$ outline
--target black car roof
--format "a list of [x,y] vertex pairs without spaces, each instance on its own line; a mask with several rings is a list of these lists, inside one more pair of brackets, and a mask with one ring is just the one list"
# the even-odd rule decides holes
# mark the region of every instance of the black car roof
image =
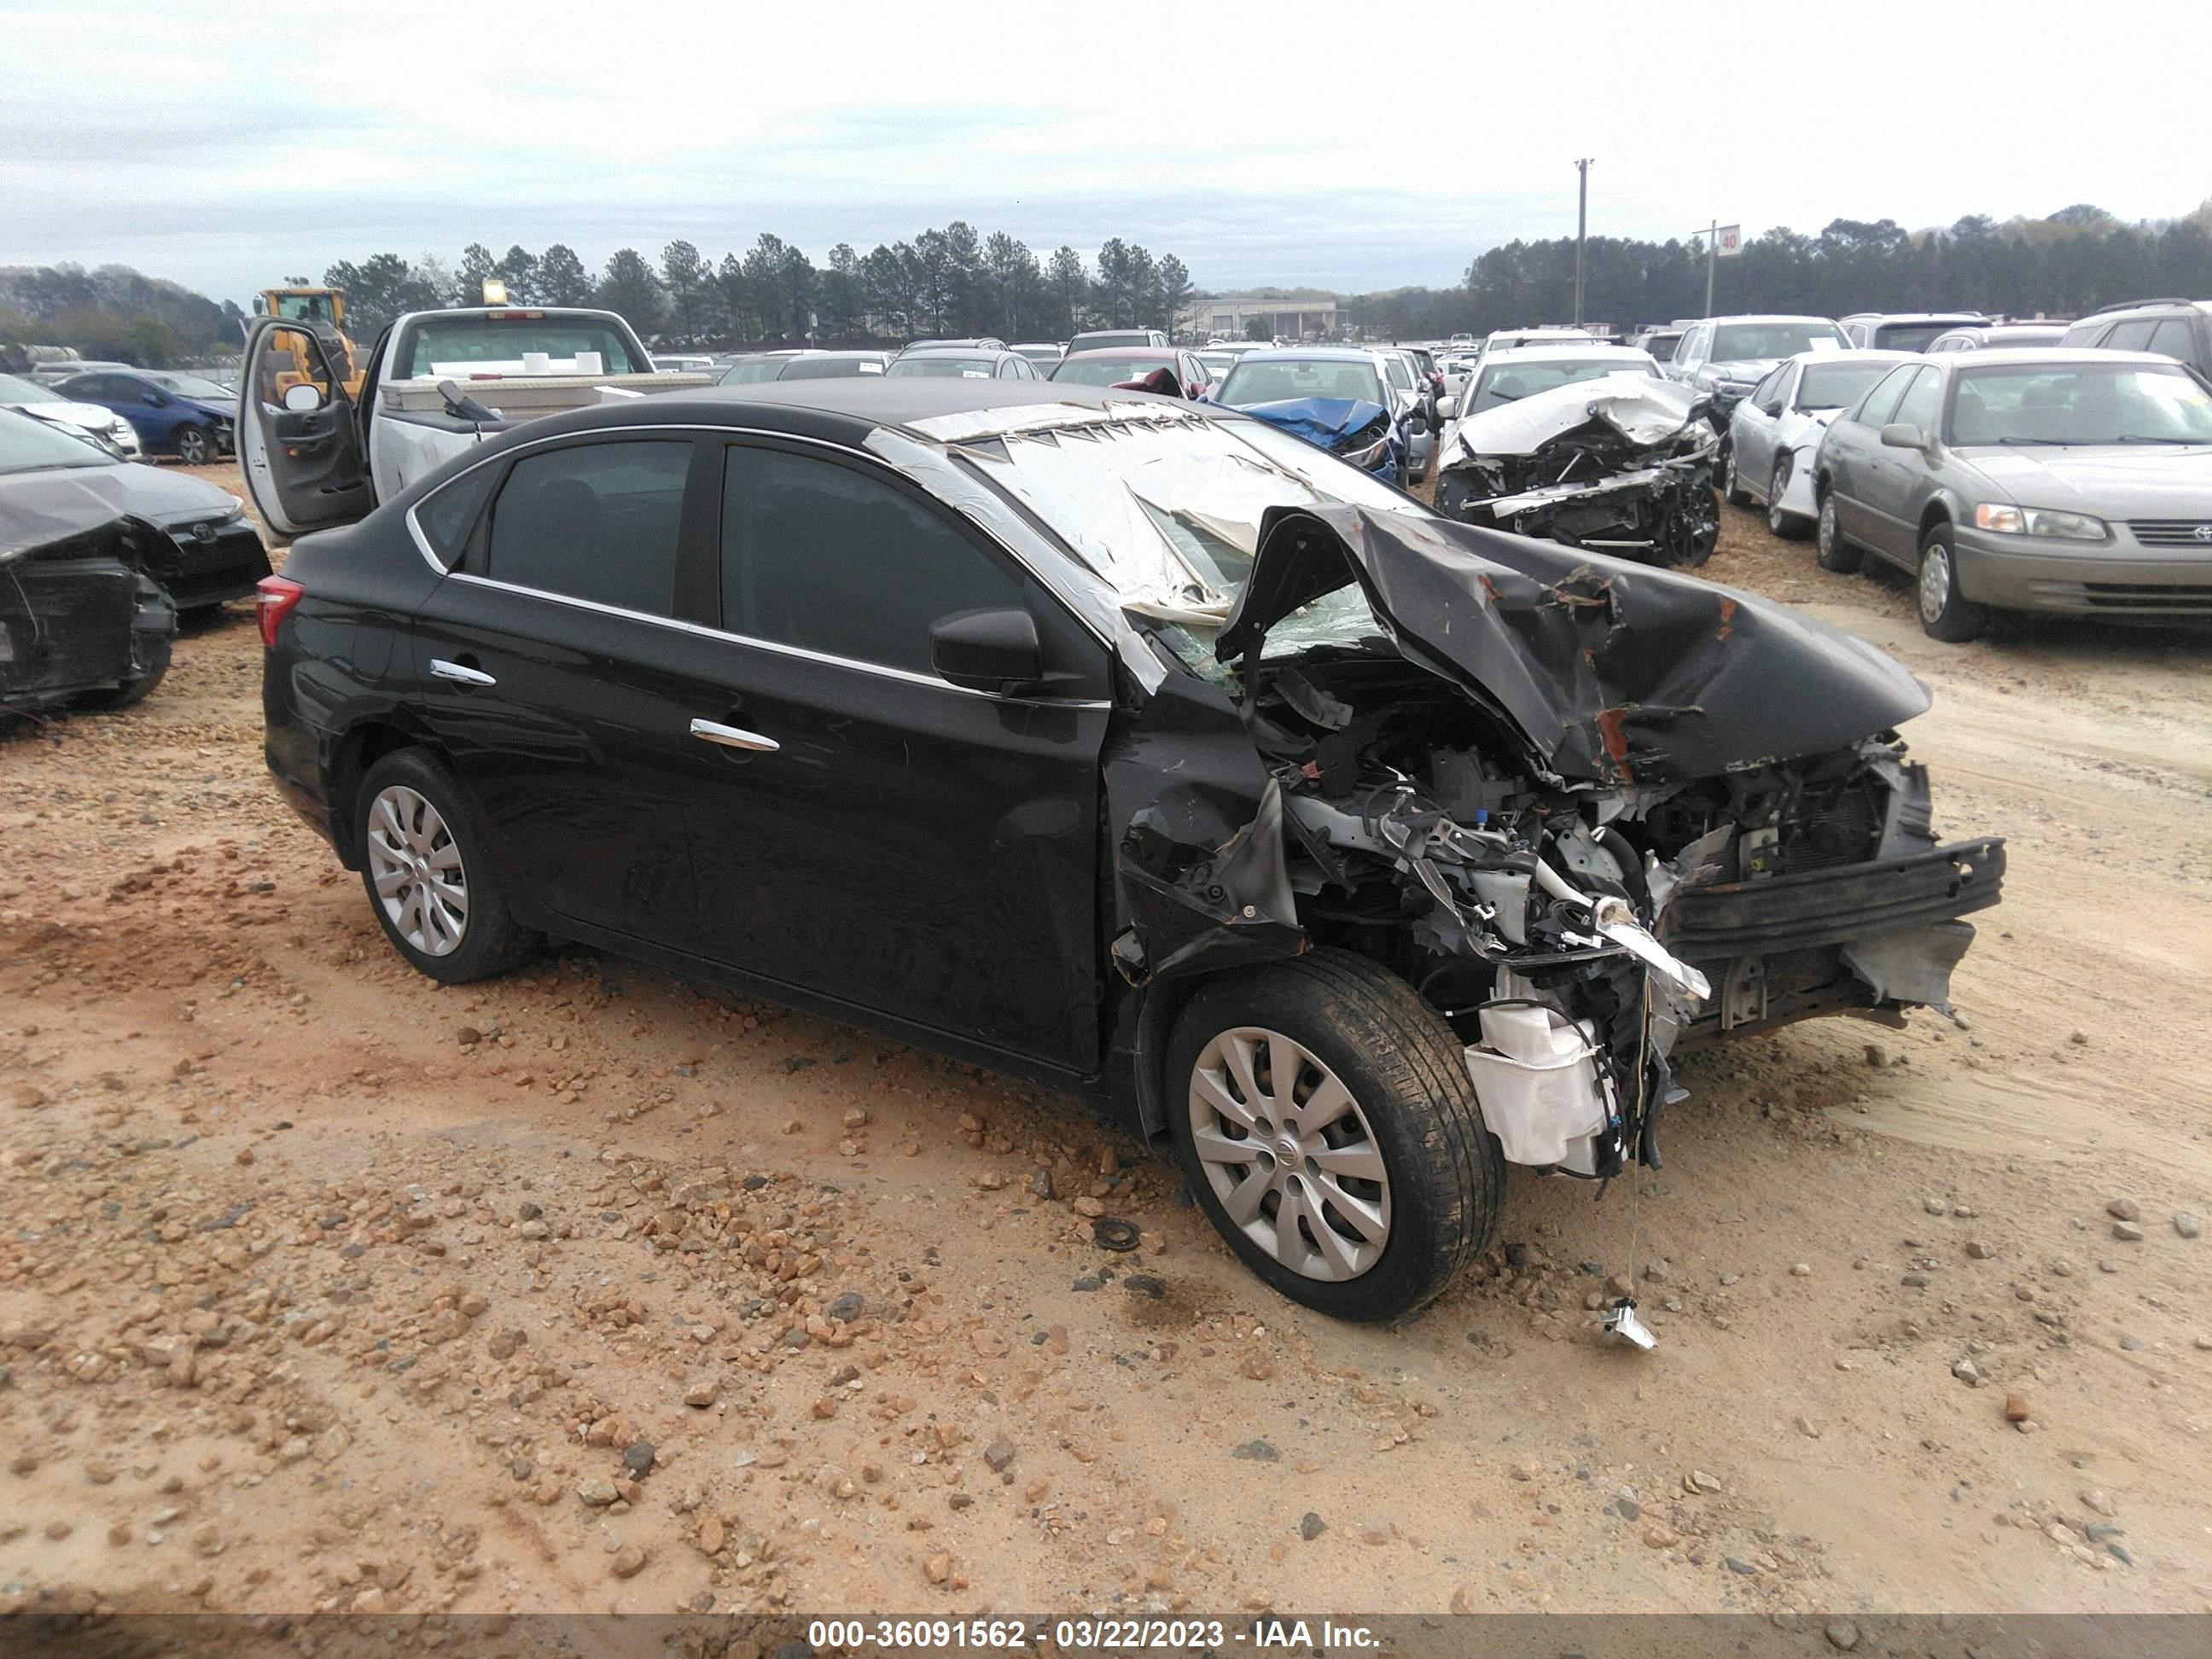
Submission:
[[[950,378],[871,376],[794,381],[776,381],[657,393],[616,405],[594,405],[534,420],[512,429],[501,439],[526,442],[574,431],[668,425],[740,428],[758,427],[857,446],[878,428],[906,428],[933,417],[998,408],[1074,404],[1091,408],[1148,394],[1042,380],[987,380]],[[1183,400],[1162,398],[1156,400],[1188,410]]]

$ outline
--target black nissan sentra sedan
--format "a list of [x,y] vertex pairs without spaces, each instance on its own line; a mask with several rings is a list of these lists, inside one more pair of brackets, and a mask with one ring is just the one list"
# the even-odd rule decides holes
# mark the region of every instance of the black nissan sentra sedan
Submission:
[[1656,1158],[1677,1045],[1835,1012],[1899,1021],[1908,1006],[1948,1006],[1949,978],[2002,878],[2001,841],[1936,839],[1925,776],[1894,731],[1929,704],[1921,685],[1873,647],[1760,600],[1687,577],[1453,522],[1267,423],[1166,398],[1031,381],[885,378],[673,392],[509,429],[348,526],[307,536],[262,591],[268,763],[285,798],[334,845],[398,952],[449,983],[500,973],[555,936],[713,978],[1087,1097],[1175,1150],[1199,1202],[1237,1254],[1286,1297],[1352,1320],[1397,1316],[1432,1298],[1493,1232],[1508,1161],[1599,1181]]

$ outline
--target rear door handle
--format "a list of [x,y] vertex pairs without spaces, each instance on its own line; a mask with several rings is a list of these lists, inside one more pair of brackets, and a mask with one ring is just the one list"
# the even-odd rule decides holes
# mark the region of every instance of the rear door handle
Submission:
[[491,686],[496,684],[495,677],[479,670],[445,659],[432,659],[428,665],[433,677],[466,685],[477,686]]
[[780,750],[779,743],[765,736],[695,717],[690,723],[690,734],[696,738],[725,747],[750,751],[774,753]]

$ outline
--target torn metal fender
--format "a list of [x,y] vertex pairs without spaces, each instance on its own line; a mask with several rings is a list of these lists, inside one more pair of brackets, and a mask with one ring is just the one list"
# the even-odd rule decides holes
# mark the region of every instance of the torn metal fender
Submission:
[[1109,826],[1113,837],[1118,926],[1111,952],[1115,969],[1133,986],[1159,978],[1298,955],[1310,945],[1298,921],[1284,845],[1285,811],[1279,787],[1265,768],[1234,705],[1219,688],[1175,675],[1138,711],[1119,720],[1103,756]]
[[1770,602],[1689,576],[1455,521],[1344,506],[1271,508],[1263,520],[1253,569],[1216,641],[1224,662],[1255,652],[1269,629],[1299,606],[1357,581],[1377,621],[1410,658],[1468,685],[1516,722],[1537,760],[1554,775],[1616,785],[1701,779],[1747,765],[1830,750],[1898,726],[1929,707],[1928,690],[1898,663],[1863,641]]

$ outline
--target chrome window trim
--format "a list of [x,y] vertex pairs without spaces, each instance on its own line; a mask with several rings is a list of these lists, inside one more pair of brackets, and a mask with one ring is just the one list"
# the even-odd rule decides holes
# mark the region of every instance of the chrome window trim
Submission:
[[485,588],[514,593],[631,621],[647,623],[714,641],[748,647],[774,653],[999,703],[1063,709],[1109,709],[1111,701],[1016,697],[960,687],[935,676],[873,664],[702,625],[683,619],[646,613],[593,600],[456,571],[447,571],[447,579]]
[[[589,428],[535,438],[470,462],[429,494],[441,493],[473,471],[545,444],[641,433],[686,433],[696,437],[762,437],[803,445],[881,468],[925,494],[939,508],[948,511],[999,550],[1019,568],[1054,595],[1066,612],[1113,656],[1120,656],[1118,642],[1063,590],[1061,582],[1024,556],[993,528],[940,496],[925,483],[874,452],[807,435],[768,428],[732,426],[701,426],[672,422]],[[403,520],[421,556],[437,575],[463,576],[440,559],[416,519],[419,507],[429,498],[427,494],[407,508]],[[478,581],[556,599],[568,597],[541,590],[476,578]],[[950,683],[903,671],[884,669],[882,672],[904,675],[925,684],[946,686]],[[1038,706],[1070,707],[1111,706],[1037,699]],[[725,630],[707,630],[775,649],[773,642],[757,641]],[[874,668],[852,659],[821,655],[822,661]],[[896,432],[908,441],[921,442],[900,428],[878,426],[873,430]],[[792,647],[800,656],[820,655]],[[945,446],[932,446],[942,456]],[[1027,700],[994,698],[1003,702]],[[673,621],[644,616],[645,620]]]

